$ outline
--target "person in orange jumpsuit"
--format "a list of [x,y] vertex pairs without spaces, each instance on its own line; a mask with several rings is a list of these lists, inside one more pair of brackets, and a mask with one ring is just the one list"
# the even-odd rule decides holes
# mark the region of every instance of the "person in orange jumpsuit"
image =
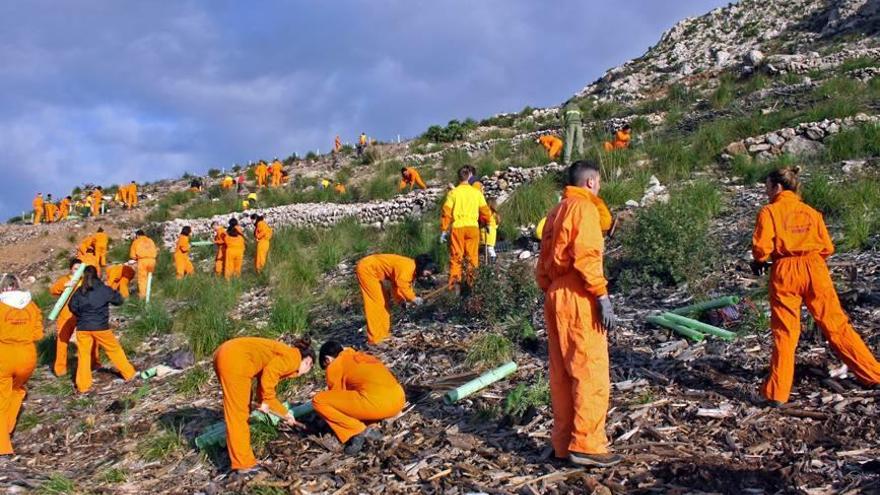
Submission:
[[184,226],[181,231],[173,255],[173,260],[175,265],[176,277],[179,280],[194,273],[194,268],[190,258],[190,254],[191,248],[190,244],[191,226]]
[[[67,374],[68,346],[71,339],[76,328],[76,319],[70,311],[68,301],[62,308],[56,320],[56,349],[55,360],[53,370],[57,377]],[[57,297],[61,296],[70,285],[72,278],[72,274],[78,269],[82,262],[79,259],[74,258],[69,262],[70,273],[62,276],[51,286],[49,291],[51,295]],[[93,350],[92,361],[95,367],[100,367],[100,363],[98,355],[97,348]]]
[[212,222],[211,227],[214,233],[213,243],[214,243],[216,250],[214,266],[214,273],[219,276],[224,274],[225,258],[225,243],[226,229],[218,222]]
[[143,230],[137,230],[135,238],[130,245],[129,256],[130,260],[137,263],[137,271],[138,293],[140,299],[145,299],[147,291],[147,286],[149,275],[155,272],[156,264],[156,260],[158,253],[156,246],[153,240],[146,236]]
[[242,269],[242,263],[246,245],[244,237],[237,224],[231,226],[227,229],[224,241],[225,250],[224,257],[224,276],[228,279],[240,276]]
[[97,186],[93,191],[91,195],[91,213],[93,217],[100,215],[101,211],[101,206],[103,199],[103,190],[101,186]]
[[381,439],[381,434],[374,428],[368,428],[363,421],[374,422],[393,417],[401,412],[406,401],[404,390],[392,372],[376,357],[347,347],[343,348],[338,342],[331,340],[324,343],[319,352],[319,363],[325,371],[327,390],[319,392],[315,395],[312,401],[315,412],[326,421],[337,437],[345,446],[344,452],[349,455],[356,455],[362,450],[366,439]]
[[44,202],[42,194],[38,192],[32,203],[33,211],[34,209],[33,224],[35,225],[39,225],[43,218],[45,210],[44,206]]
[[108,266],[105,273],[107,286],[114,290],[118,291],[126,300],[130,295],[129,290],[129,286],[136,274],[135,270],[127,263]]
[[95,256],[97,259],[97,264],[98,272],[100,275],[107,264],[107,255],[109,247],[109,238],[102,227],[99,227],[94,237],[94,248]]
[[334,153],[338,153],[341,151],[342,147],[342,143],[341,139],[339,135],[336,135],[334,142]]
[[422,189],[426,189],[427,187],[425,183],[416,169],[412,167],[401,168],[401,179],[399,183],[399,191],[402,191],[408,188],[410,191],[416,186]]
[[14,455],[11,437],[16,425],[20,410],[27,391],[25,385],[35,369],[37,358],[36,342],[43,338],[43,324],[41,311],[33,301],[29,292],[21,290],[19,282],[13,277],[4,274],[4,278],[0,283],[0,456]]
[[467,164],[458,170],[459,185],[447,194],[441,213],[441,243],[446,243],[451,229],[449,284],[450,289],[462,281],[463,270],[462,265],[466,256],[468,264],[467,275],[469,284],[473,276],[473,270],[479,266],[479,258],[480,224],[487,224],[491,216],[491,212],[482,193],[471,185],[470,180],[473,176],[471,169]]
[[599,214],[592,198],[600,190],[600,173],[597,165],[588,161],[577,161],[568,168],[568,186],[564,189],[562,201],[548,213],[542,235],[536,278],[539,286],[545,294],[544,315],[547,329],[553,426],[551,441],[557,458],[567,458],[575,464],[605,467],[621,462],[621,456],[608,453],[605,424],[610,392],[609,363],[606,332],[613,330],[615,318],[603,270],[604,242],[599,223]]
[[258,466],[250,444],[249,418],[253,379],[258,380],[256,401],[260,403],[260,410],[282,416],[289,425],[298,425],[292,414],[276,397],[276,387],[281,380],[308,374],[314,362],[314,355],[309,342],[301,340],[294,342],[292,346],[270,339],[254,337],[237,337],[224,342],[216,351],[213,358],[214,368],[222,389],[224,418],[227,430],[227,446],[232,470],[249,472]]
[[346,193],[346,188],[344,184],[340,183],[336,183],[334,186],[334,190],[337,194],[342,195]]
[[281,185],[283,172],[283,167],[280,161],[276,158],[272,163],[270,167],[271,179],[271,187],[277,187]]
[[138,204],[138,190],[137,185],[135,181],[131,181],[127,189],[127,194],[126,207],[130,209],[136,207]]
[[135,369],[128,360],[124,351],[110,328],[109,305],[119,306],[125,302],[120,293],[109,288],[100,280],[95,267],[89,266],[84,269],[81,286],[72,294],[69,304],[70,311],[77,319],[77,333],[78,361],[75,382],[77,390],[81,393],[86,393],[92,386],[92,355],[96,346],[101,348],[126,382],[136,375]]
[[258,164],[255,168],[255,175],[258,187],[265,187],[267,184],[267,179],[269,171],[268,167],[264,161],[260,160]]
[[[415,295],[411,284],[417,278],[429,277],[438,270],[429,255],[419,255],[415,259],[392,254],[374,254],[360,259],[355,270],[363,300],[367,331],[367,339],[370,344],[377,344],[389,337],[391,328],[390,309],[393,302],[408,302],[418,306],[424,301]],[[383,286],[383,281],[391,284],[391,292],[386,292]]]
[[794,375],[795,355],[801,328],[801,308],[804,303],[834,352],[847,366],[860,382],[871,385],[880,384],[880,364],[852,326],[838,299],[825,259],[834,253],[834,247],[821,214],[801,201],[799,191],[798,167],[780,169],[770,173],[766,181],[766,190],[770,203],[762,208],[758,215],[752,241],[753,269],[757,275],[764,272],[769,261],[773,262],[770,279],[769,295],[771,310],[770,325],[774,340],[769,375],[762,387],[763,396],[771,406],[779,406],[789,400]]
[[615,132],[613,141],[608,141],[604,142],[604,149],[608,152],[620,149],[625,149],[629,147],[631,139],[631,128],[628,124],[622,128]]
[[71,196],[67,196],[60,201],[58,206],[59,212],[59,221],[66,220],[69,215],[71,208],[71,203],[72,199]]
[[250,218],[254,223],[255,227],[254,232],[254,236],[256,241],[255,256],[255,268],[257,273],[261,273],[267,262],[270,249],[270,242],[274,231],[269,226],[262,215],[252,214]]
[[96,253],[95,240],[95,235],[89,235],[80,244],[77,249],[76,257],[84,263],[88,265],[98,267],[99,265],[99,259]]
[[51,194],[48,194],[46,199],[44,202],[44,220],[48,223],[53,223],[56,221],[57,211],[57,207],[54,203]]
[[559,137],[552,135],[543,135],[538,138],[537,142],[543,146],[547,152],[550,159],[555,160],[558,158],[563,148],[563,141]]

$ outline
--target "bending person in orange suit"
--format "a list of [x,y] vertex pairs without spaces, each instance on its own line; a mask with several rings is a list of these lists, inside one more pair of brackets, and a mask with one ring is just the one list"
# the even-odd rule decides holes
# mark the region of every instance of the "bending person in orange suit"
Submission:
[[326,373],[327,390],[317,393],[312,401],[315,412],[325,420],[341,442],[345,445],[345,453],[349,455],[357,455],[363,448],[365,440],[382,438],[377,429],[367,427],[364,422],[374,422],[393,417],[401,412],[406,401],[404,390],[396,378],[380,360],[372,355],[349,348],[343,348],[338,342],[330,340],[324,343],[319,351],[319,363]]
[[261,273],[267,262],[270,249],[270,243],[273,232],[262,215],[251,214],[251,218],[255,223],[254,237],[256,241],[255,258],[255,268],[257,273]]
[[77,319],[77,333],[78,361],[75,381],[78,392],[85,394],[92,386],[92,354],[95,347],[100,347],[120,373],[125,381],[131,380],[136,374],[135,369],[128,360],[123,349],[114,335],[110,326],[109,305],[119,306],[125,302],[120,293],[109,288],[99,278],[95,267],[89,266],[83,271],[82,284],[72,295],[69,303],[70,311]]
[[44,205],[44,201],[41,193],[37,193],[37,194],[32,203],[33,211],[34,209],[33,224],[35,225],[39,225],[43,218],[45,210]]
[[625,149],[629,147],[631,139],[631,127],[626,124],[623,128],[615,132],[613,141],[606,141],[604,144],[604,149],[609,152],[620,149]]
[[[57,377],[67,374],[68,346],[71,339],[76,328],[76,319],[70,311],[68,301],[62,308],[55,322],[56,328],[56,355],[53,370]],[[70,273],[62,276],[51,286],[49,291],[52,296],[58,297],[62,295],[66,289],[71,285],[72,275],[78,269],[81,264],[80,260],[74,258],[69,262]],[[93,367],[100,367],[99,357],[96,347],[92,354],[92,359]]]
[[408,188],[411,191],[414,187],[418,187],[421,189],[426,189],[427,187],[425,183],[416,169],[412,167],[406,167],[401,169],[401,179],[399,183],[399,191],[402,191]]
[[558,158],[563,148],[563,141],[559,137],[552,135],[543,135],[538,138],[538,143],[542,145],[547,152],[550,159],[554,160]]
[[[377,344],[389,337],[391,324],[390,309],[393,302],[410,302],[417,306],[423,303],[422,298],[416,296],[411,285],[415,278],[429,277],[438,270],[429,255],[421,255],[414,259],[392,254],[376,254],[365,257],[358,262],[355,270],[363,300],[367,331],[367,339],[370,344]],[[383,285],[386,281],[391,284],[391,292],[387,293]]]
[[771,203],[762,208],[758,215],[752,241],[753,269],[757,275],[765,271],[769,260],[773,261],[769,291],[771,311],[770,324],[774,339],[769,375],[762,387],[763,395],[773,407],[789,401],[794,375],[795,354],[801,329],[801,307],[804,303],[834,352],[861,382],[872,385],[880,384],[880,364],[854,329],[841,306],[825,261],[835,250],[821,214],[801,201],[798,195],[799,188],[798,167],[780,169],[770,173],[766,181],[766,191]]
[[449,244],[450,261],[449,278],[449,288],[462,281],[463,265],[467,257],[467,282],[472,283],[474,269],[479,266],[479,256],[480,224],[488,224],[491,216],[491,212],[481,191],[472,186],[470,181],[473,177],[472,168],[466,164],[458,170],[459,185],[447,194],[441,213],[441,243],[446,243],[451,228],[451,240]]
[[173,255],[173,260],[175,265],[176,277],[179,280],[194,273],[194,268],[190,258],[190,244],[191,226],[184,226],[181,231]]
[[156,246],[153,240],[146,236],[143,230],[138,230],[135,238],[130,246],[129,255],[130,260],[136,262],[137,268],[138,293],[140,299],[145,299],[147,292],[147,284],[150,274],[155,272],[156,264],[156,260],[158,253]]
[[69,215],[71,207],[71,201],[72,199],[69,195],[60,201],[58,206],[59,210],[59,221],[65,220]]
[[80,244],[77,249],[76,257],[84,263],[88,265],[98,267],[99,265],[99,259],[96,253],[95,240],[95,235],[89,235]]
[[598,195],[601,181],[598,165],[587,161],[577,161],[568,168],[568,185],[564,190],[562,201],[548,213],[542,234],[540,254],[536,270],[536,279],[545,296],[544,312],[547,329],[553,426],[551,441],[557,458],[567,458],[574,464],[606,467],[622,461],[620,456],[608,453],[605,424],[610,392],[609,363],[606,333],[615,326],[615,318],[603,270],[604,242],[599,223],[599,215],[592,196]]
[[215,246],[216,250],[214,266],[214,273],[219,276],[224,274],[225,258],[225,245],[226,229],[218,222],[212,222],[211,227],[214,232],[213,242]]
[[57,207],[54,203],[51,194],[48,194],[46,200],[44,203],[44,215],[46,223],[54,223],[57,219]]
[[244,237],[237,224],[231,224],[227,230],[224,240],[225,251],[224,256],[224,274],[225,278],[230,279],[241,275],[243,258],[246,246]]
[[41,311],[33,301],[29,292],[21,290],[18,280],[5,274],[0,282],[0,456],[14,455],[11,437],[16,425],[20,410],[27,391],[25,385],[35,369],[37,358],[36,342],[43,338],[43,323]]
[[238,471],[250,471],[257,467],[257,462],[251,449],[249,424],[252,383],[254,378],[258,378],[257,399],[262,411],[284,417],[287,424],[298,425],[292,414],[276,397],[276,387],[281,380],[307,374],[313,365],[314,355],[309,343],[301,340],[294,343],[292,347],[274,340],[255,337],[239,337],[226,341],[215,352],[213,361],[216,374],[222,388],[224,417],[227,429],[227,446],[232,469]]
[[119,292],[126,300],[130,295],[129,290],[129,286],[136,274],[134,268],[131,267],[129,263],[108,266],[106,270],[106,283],[108,287]]
[[101,206],[103,199],[103,190],[101,186],[97,186],[93,191],[91,195],[91,213],[93,217],[100,215],[101,211]]
[[283,167],[280,161],[276,158],[272,163],[270,167],[271,179],[271,187],[277,187],[281,185],[283,172]]

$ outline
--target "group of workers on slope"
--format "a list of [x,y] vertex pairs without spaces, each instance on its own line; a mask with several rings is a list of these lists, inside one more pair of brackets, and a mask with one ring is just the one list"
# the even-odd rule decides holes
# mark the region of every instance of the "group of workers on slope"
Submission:
[[[582,112],[575,101],[569,101],[563,107],[561,111],[564,123],[564,140],[553,134],[546,134],[537,138],[536,142],[543,146],[551,160],[557,160],[562,153],[563,163],[569,164],[575,156],[580,157],[584,156],[584,141],[582,123]],[[632,137],[632,130],[630,124],[626,124],[613,133],[612,139],[603,143],[603,149],[607,152],[629,148]]]
[[[214,234],[213,241],[215,249],[214,273],[219,276],[223,276],[228,279],[241,276],[246,243],[243,229],[236,218],[231,218],[225,228],[218,222],[212,222],[211,227]],[[262,215],[252,214],[250,218],[254,224],[255,254],[254,265],[256,273],[261,273],[265,267],[268,259],[273,231]],[[181,273],[181,266],[189,268],[191,273],[192,265],[189,259],[189,243],[190,229],[187,225],[182,231],[175,250],[175,262],[179,279],[189,273]],[[181,246],[185,246],[186,251],[181,251]],[[181,264],[177,262],[179,256]]]
[[[47,194],[45,198],[38,192],[32,202],[33,214],[33,225],[38,225],[43,222],[50,223],[59,222],[67,219],[73,208],[81,206],[88,206],[91,216],[95,217],[101,215],[101,207],[104,200],[104,192],[102,186],[96,186],[91,193],[86,195],[84,201],[73,202],[72,196],[66,196],[56,203],[53,199],[51,194]],[[133,180],[130,184],[119,186],[114,199],[125,208],[130,209],[136,207],[138,202],[137,184]]]

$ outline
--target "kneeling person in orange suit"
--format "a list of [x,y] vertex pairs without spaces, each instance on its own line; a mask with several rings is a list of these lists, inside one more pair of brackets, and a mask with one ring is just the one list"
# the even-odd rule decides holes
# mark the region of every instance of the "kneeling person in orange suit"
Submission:
[[79,245],[77,249],[76,257],[87,265],[98,267],[100,263],[99,259],[96,253],[95,239],[95,235],[89,235]]
[[[411,284],[417,278],[429,277],[438,271],[430,255],[420,255],[415,259],[392,254],[376,254],[365,257],[358,262],[355,270],[363,300],[367,331],[367,339],[370,344],[377,344],[389,337],[391,324],[390,311],[393,302],[408,302],[418,306],[424,301],[415,295]],[[387,281],[391,284],[392,294],[387,293],[382,284]]]
[[600,174],[598,166],[589,161],[577,161],[568,168],[568,185],[564,190],[562,201],[549,212],[544,226],[536,275],[538,285],[546,295],[544,312],[547,329],[553,426],[551,441],[557,458],[566,458],[576,464],[605,467],[622,461],[620,456],[608,453],[605,424],[610,392],[609,363],[606,333],[613,329],[616,320],[608,293],[603,268],[604,243],[599,222],[599,214],[592,198],[600,192]]
[[36,342],[43,338],[43,324],[41,311],[33,301],[29,292],[21,290],[18,280],[5,274],[0,282],[0,456],[14,454],[11,437],[16,425],[20,410],[27,391],[25,385],[35,369],[37,358]]
[[48,194],[45,202],[44,203],[44,211],[45,219],[47,223],[54,223],[57,219],[57,207],[53,201],[51,194]]
[[382,436],[376,429],[367,427],[363,421],[375,422],[393,417],[400,413],[406,401],[404,390],[396,378],[380,360],[372,355],[349,348],[343,348],[338,342],[330,340],[323,344],[319,353],[320,366],[325,370],[328,390],[317,393],[312,401],[315,412],[325,420],[341,442],[345,445],[345,454],[356,455],[361,451],[366,440],[378,439]]
[[177,279],[181,279],[194,273],[194,268],[190,258],[190,244],[191,226],[184,226],[182,229],[175,247],[173,258],[175,266]]
[[[56,355],[53,370],[57,377],[67,374],[68,346],[70,341],[76,328],[77,321],[75,316],[70,312],[68,300],[59,313],[55,323],[56,327]],[[67,287],[71,286],[72,274],[78,269],[81,264],[79,259],[73,258],[69,264],[70,273],[62,276],[51,286],[49,291],[52,296],[58,297],[62,295]],[[96,347],[92,354],[92,363],[95,368],[100,366],[99,357]]]
[[108,287],[119,292],[126,299],[130,296],[129,289],[130,282],[134,279],[136,272],[129,263],[113,265],[109,266],[106,271],[106,283]]
[[158,252],[155,244],[153,240],[146,236],[143,230],[136,231],[136,237],[132,242],[129,253],[129,259],[137,263],[137,272],[138,290],[139,298],[143,299],[146,297],[149,274],[154,273],[156,265],[156,260]]
[[821,214],[801,201],[798,192],[800,184],[798,179],[799,167],[781,169],[770,173],[766,181],[766,190],[770,203],[762,208],[758,215],[752,242],[753,270],[757,275],[765,271],[769,260],[773,260],[769,292],[771,311],[770,325],[774,340],[769,375],[762,387],[763,396],[771,406],[779,406],[789,400],[794,376],[795,355],[801,328],[801,307],[804,303],[834,352],[847,366],[859,381],[871,385],[880,384],[880,364],[852,326],[839,301],[825,261],[835,250]]
[[631,129],[630,125],[626,125],[622,128],[615,132],[613,141],[608,141],[604,142],[604,149],[608,152],[620,149],[625,149],[629,147],[631,139]]
[[92,368],[91,358],[93,346],[100,346],[126,382],[135,376],[135,369],[128,360],[124,351],[110,328],[109,305],[119,306],[125,301],[119,292],[112,290],[103,283],[98,276],[95,267],[89,266],[83,271],[82,284],[72,295],[69,304],[71,312],[77,319],[77,332],[78,362],[75,381],[78,392],[86,393],[92,386]]
[[559,137],[552,135],[543,135],[536,140],[544,147],[547,152],[550,159],[554,160],[558,158],[563,148],[563,141]]
[[245,471],[254,469],[258,465],[251,448],[249,422],[252,383],[254,378],[258,378],[257,400],[260,404],[260,410],[283,417],[288,424],[298,425],[292,414],[276,397],[276,387],[282,379],[297,377],[309,373],[314,361],[314,354],[308,341],[299,340],[292,347],[274,340],[255,337],[239,337],[226,341],[215,352],[213,361],[215,371],[222,388],[224,417],[227,429],[227,445],[232,470]]
[[399,191],[402,191],[408,188],[410,191],[415,187],[422,189],[426,189],[427,187],[425,183],[416,169],[412,167],[405,167],[401,169],[401,179],[399,183]]
[[459,185],[448,193],[442,208],[441,221],[441,233],[440,242],[446,244],[450,228],[452,233],[449,245],[450,260],[449,279],[449,288],[461,282],[463,273],[463,262],[468,258],[467,277],[468,284],[472,281],[473,270],[479,266],[480,224],[488,224],[491,216],[491,212],[481,191],[472,186],[470,181],[473,177],[472,168],[466,164],[458,170]]

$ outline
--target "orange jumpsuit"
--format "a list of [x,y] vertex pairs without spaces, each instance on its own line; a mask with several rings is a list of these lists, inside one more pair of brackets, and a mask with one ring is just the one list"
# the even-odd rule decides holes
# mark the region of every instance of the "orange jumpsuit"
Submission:
[[334,191],[339,194],[345,194],[346,190],[346,188],[344,184],[338,183],[334,186]]
[[156,260],[158,252],[153,240],[146,236],[138,236],[132,243],[130,249],[129,258],[137,262],[137,269],[138,291],[139,296],[142,300],[146,297],[147,285],[149,274],[155,272]]
[[268,169],[267,165],[261,161],[255,168],[255,174],[258,187],[264,187],[267,185]]
[[312,401],[315,412],[325,420],[341,442],[345,443],[352,437],[361,433],[366,429],[365,421],[378,421],[396,416],[402,410],[406,400],[404,390],[390,370],[377,357],[346,347],[326,368],[326,378],[328,390],[317,393]]
[[11,435],[14,430],[22,403],[26,393],[25,385],[35,368],[37,356],[35,342],[43,338],[43,324],[41,311],[32,300],[26,304],[14,303],[7,304],[0,295],[0,455],[9,455],[14,453],[11,441]]
[[70,212],[70,201],[65,198],[60,201],[58,206],[59,208],[59,221],[65,220],[68,216]]
[[621,129],[621,130],[616,131],[613,141],[605,141],[604,146],[605,151],[611,151],[619,149],[623,149],[628,148],[631,140],[631,132],[625,131]]
[[410,191],[416,186],[422,189],[426,189],[427,187],[425,183],[416,169],[412,167],[406,167],[409,177],[407,178],[402,177],[399,183],[399,190],[402,191],[408,187]]
[[227,429],[227,444],[232,470],[253,468],[257,463],[250,445],[250,430],[248,424],[252,384],[254,378],[258,378],[257,402],[267,404],[272,411],[283,416],[289,412],[276,396],[276,387],[280,380],[297,376],[301,358],[299,350],[274,340],[255,337],[239,337],[227,341],[218,348],[214,355],[214,368],[222,388],[224,416]]
[[110,288],[119,292],[125,298],[129,298],[129,285],[131,281],[135,276],[135,271],[131,266],[122,264],[107,266],[106,273],[106,283]]
[[[76,327],[76,317],[71,313],[67,304],[65,304],[59,314],[56,320],[56,355],[53,370],[58,377],[67,374],[68,346]],[[57,297],[61,296],[66,288],[66,284],[71,280],[71,275],[64,275],[57,280],[50,288],[50,295]],[[100,367],[100,362],[97,348],[94,348],[92,354],[92,362],[95,367]]]
[[342,142],[340,136],[336,135],[334,142],[334,152],[338,153],[342,148]]
[[272,163],[270,168],[271,176],[271,186],[276,187],[281,185],[282,176],[282,172],[283,168],[281,163],[277,160]]
[[104,232],[98,232],[94,234],[94,249],[98,264],[98,273],[100,274],[103,269],[107,264],[107,254],[109,246],[109,236]]
[[479,259],[480,223],[487,224],[492,214],[481,191],[465,182],[462,183],[448,193],[442,209],[441,220],[441,231],[446,233],[451,227],[449,285],[451,288],[462,280],[464,258],[468,257],[468,281],[472,281],[473,269],[479,266]]
[[225,258],[225,252],[226,248],[225,246],[226,230],[221,226],[215,226],[215,233],[213,241],[216,248],[215,262],[214,265],[214,271],[216,275],[220,275],[224,274]]
[[224,276],[228,279],[234,276],[241,276],[242,262],[245,250],[245,238],[241,235],[235,237],[226,235],[224,241],[225,248],[224,259]]
[[[368,342],[375,345],[389,337],[391,328],[390,309],[392,302],[411,301],[416,298],[412,285],[416,268],[415,260],[407,257],[391,254],[376,254],[365,257],[359,261],[356,267],[356,274],[364,303],[364,312],[366,321]],[[383,285],[383,281],[389,281],[392,286],[393,294],[386,294]]]
[[194,273],[194,268],[190,258],[190,250],[191,250],[189,237],[185,235],[180,235],[175,247],[173,258],[175,266],[177,279],[181,279]]
[[52,223],[56,221],[57,210],[57,206],[50,201],[44,202],[44,211],[45,219],[47,223]]
[[752,241],[752,254],[756,261],[773,260],[770,282],[771,328],[774,339],[769,375],[763,386],[763,394],[768,399],[784,403],[789,400],[794,374],[795,354],[801,328],[801,307],[804,303],[835,353],[860,381],[872,384],[880,383],[880,364],[853,328],[839,301],[825,261],[835,250],[821,214],[801,201],[795,192],[783,191],[759,212]]
[[606,333],[602,326],[597,299],[607,293],[607,283],[603,271],[604,242],[599,225],[599,217],[590,190],[569,186],[564,189],[562,201],[548,213],[541,241],[541,249],[536,271],[537,282],[546,295],[544,312],[547,329],[552,412],[554,420],[551,439],[556,457],[565,458],[571,451],[589,454],[607,453],[605,423],[610,391],[609,364]]
[[96,253],[95,242],[95,235],[90,235],[83,240],[78,247],[76,257],[85,264],[96,267],[100,271],[100,264],[99,259]]
[[554,160],[558,158],[563,148],[563,141],[559,138],[555,136],[551,135],[544,135],[539,138],[539,143],[544,147],[547,152],[549,157]]
[[100,215],[100,207],[103,199],[103,195],[101,191],[95,189],[91,195],[92,200],[91,203],[91,210],[92,216],[96,216]]
[[258,274],[262,271],[266,264],[270,248],[270,243],[273,231],[264,220],[256,223],[254,235],[256,240],[255,259],[255,268]]
[[32,203],[34,211],[33,224],[37,225],[41,223],[44,213],[44,199],[40,196],[36,196]]

